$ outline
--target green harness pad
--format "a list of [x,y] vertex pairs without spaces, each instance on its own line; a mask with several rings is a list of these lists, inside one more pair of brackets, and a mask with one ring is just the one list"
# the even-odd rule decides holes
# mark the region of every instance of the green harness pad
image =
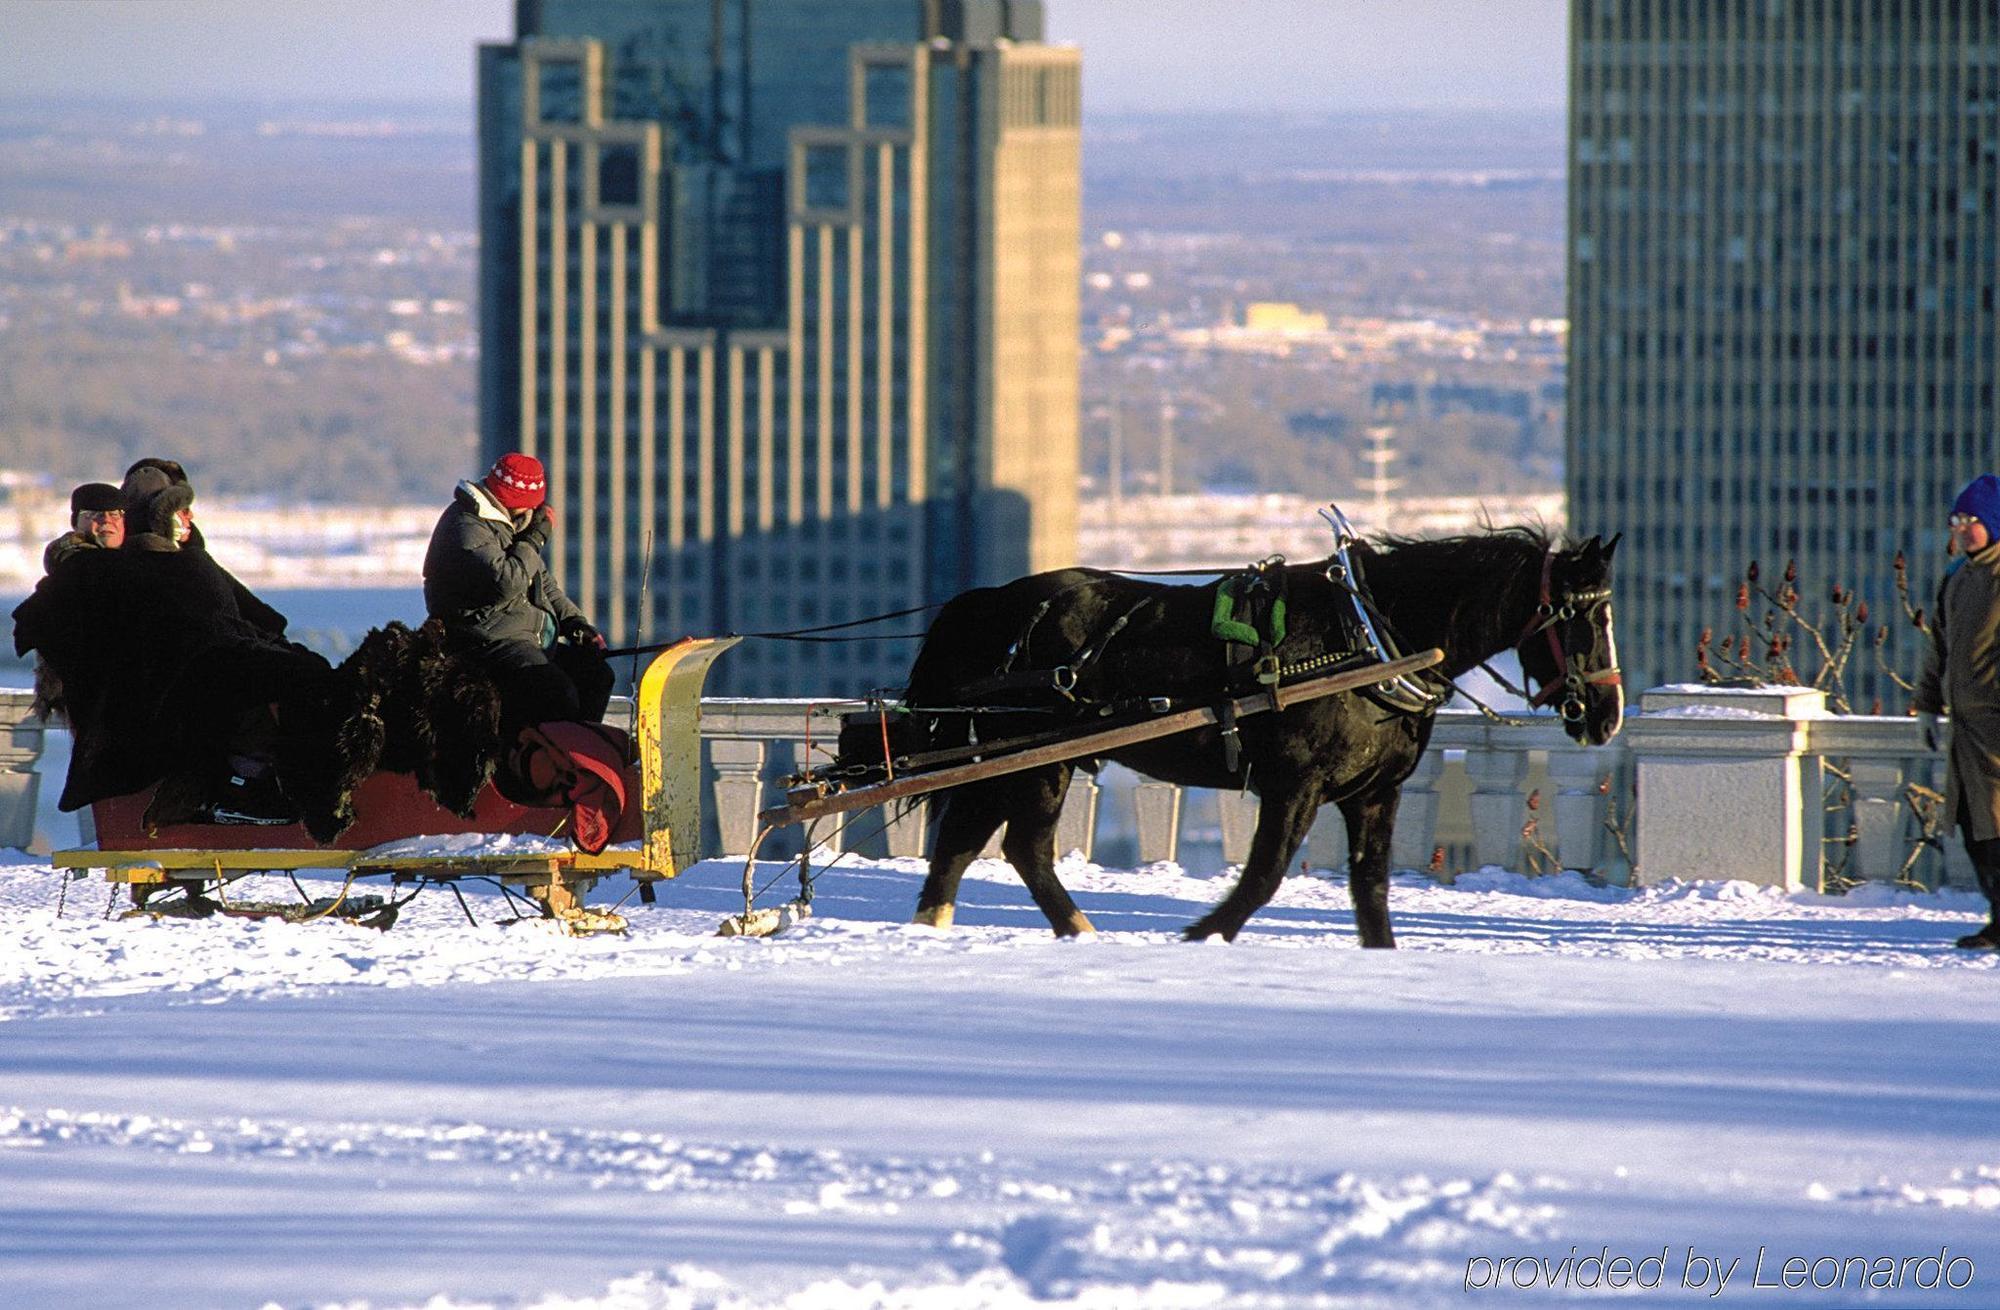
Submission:
[[[1275,648],[1286,636],[1286,608],[1284,595],[1265,585],[1260,574],[1250,572],[1230,576],[1218,583],[1211,627],[1212,635],[1221,640],[1257,647]],[[1257,599],[1252,593],[1254,587],[1272,596],[1267,610],[1262,616],[1268,631],[1260,635],[1257,625],[1259,619]]]

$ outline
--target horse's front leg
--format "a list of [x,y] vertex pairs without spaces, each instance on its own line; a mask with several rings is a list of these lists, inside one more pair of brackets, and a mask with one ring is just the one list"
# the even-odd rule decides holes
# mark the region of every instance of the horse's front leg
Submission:
[[1349,884],[1361,946],[1369,948],[1394,948],[1395,942],[1389,915],[1389,851],[1401,788],[1392,785],[1384,790],[1340,802],[1350,841]]
[[1253,912],[1268,902],[1277,890],[1292,859],[1310,829],[1319,808],[1318,794],[1308,787],[1286,792],[1267,790],[1263,796],[1249,857],[1235,887],[1217,906],[1183,932],[1187,940],[1199,940],[1218,934],[1232,941]]

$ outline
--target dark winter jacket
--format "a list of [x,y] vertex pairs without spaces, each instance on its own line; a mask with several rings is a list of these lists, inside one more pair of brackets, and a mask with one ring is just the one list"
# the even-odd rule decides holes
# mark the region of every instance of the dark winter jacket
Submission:
[[435,528],[423,568],[427,613],[443,621],[454,648],[463,649],[494,642],[526,642],[545,649],[552,643],[563,620],[584,618],[582,611],[566,595],[533,541],[520,539],[508,515],[477,482],[463,482]]
[[[160,471],[149,468],[129,473],[125,484],[127,536],[123,549],[151,552],[181,551],[206,554],[205,541],[198,526],[190,524],[188,538],[176,545],[174,514],[193,505],[194,490],[188,483],[170,483]],[[220,565],[215,566],[227,580],[239,612],[250,623],[271,635],[283,635],[287,626],[286,617],[263,601]]]
[[1950,712],[1951,726],[1947,784],[1947,820],[1975,841],[2000,838],[2000,544],[1991,546],[1959,562],[1942,581],[1930,620],[1931,640],[1912,704],[1918,712]]
[[78,552],[13,612],[16,653],[37,652],[59,678],[76,741],[60,808],[71,811],[98,799],[135,792],[179,770],[209,767],[240,714],[253,707],[288,700],[316,689],[329,673],[324,659],[276,637],[247,618],[236,598],[240,584],[203,552],[173,549],[170,522],[173,505],[162,505],[159,514],[139,520],[124,549]]

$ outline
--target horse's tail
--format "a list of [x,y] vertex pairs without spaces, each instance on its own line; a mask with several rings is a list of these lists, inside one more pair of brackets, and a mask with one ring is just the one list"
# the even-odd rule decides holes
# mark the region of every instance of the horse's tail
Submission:
[[931,707],[956,706],[968,670],[981,668],[979,645],[983,626],[977,619],[983,607],[989,614],[998,588],[981,588],[961,594],[945,604],[929,626],[914,661],[903,699],[909,711],[865,711],[844,716],[837,746],[838,766],[861,765],[880,768],[887,757],[897,759],[932,750],[970,744],[970,715],[933,713]]

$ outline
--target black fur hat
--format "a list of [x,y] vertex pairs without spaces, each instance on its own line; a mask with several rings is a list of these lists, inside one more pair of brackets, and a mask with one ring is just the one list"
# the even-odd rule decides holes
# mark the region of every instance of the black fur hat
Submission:
[[128,531],[155,535],[172,542],[176,536],[174,519],[178,511],[191,507],[194,497],[193,489],[185,483],[175,484],[159,468],[143,467],[129,473],[121,490]]
[[69,501],[71,518],[81,513],[119,510],[124,507],[124,501],[119,488],[106,483],[92,482],[79,485],[72,490]]
[[189,479],[182,464],[177,461],[154,457],[144,457],[134,462],[126,472],[127,480],[135,473],[142,469],[153,469],[165,474],[169,482],[176,485],[189,483]]
[[121,502],[129,515],[137,516],[151,498],[172,485],[171,479],[162,471],[149,467],[136,467],[127,473],[120,489]]

